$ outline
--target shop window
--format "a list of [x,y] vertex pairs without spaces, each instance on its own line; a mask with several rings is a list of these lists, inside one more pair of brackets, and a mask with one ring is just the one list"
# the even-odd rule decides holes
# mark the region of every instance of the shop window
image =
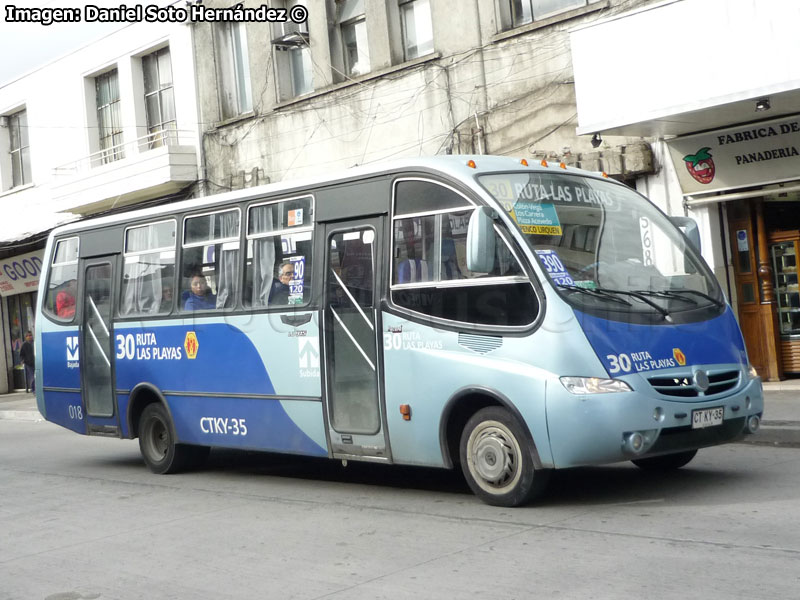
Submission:
[[[538,311],[538,302],[532,287],[522,271],[518,261],[496,229],[494,267],[487,273],[469,271],[466,262],[466,240],[468,224],[475,208],[468,200],[450,188],[432,182],[420,181],[400,181],[395,188],[395,215],[393,221],[392,301],[397,306],[437,318],[468,323],[505,326],[524,325],[533,321]],[[433,214],[402,215],[419,211],[423,209]]]
[[429,54],[434,51],[432,22],[430,8],[430,0],[401,0],[399,4],[403,46],[405,60],[409,60]]
[[252,108],[252,99],[249,57],[245,24],[241,22],[216,22],[213,27],[217,61],[217,76],[222,118],[229,119],[250,112]]
[[214,213],[187,217],[184,222],[181,264],[181,284],[178,304],[181,310],[194,311],[228,309],[235,306],[238,290],[238,276],[240,221],[240,209],[234,209]]
[[142,58],[143,79],[145,95],[145,107],[148,131],[148,147],[153,148],[177,143],[177,127],[170,53],[168,46]]
[[24,367],[20,353],[22,345],[25,341],[25,335],[27,331],[35,332],[34,316],[36,293],[23,293],[14,295],[8,297],[8,321],[11,343],[11,353],[13,369],[12,374],[12,388],[17,389],[27,389]]
[[119,314],[123,316],[167,314],[172,311],[174,303],[175,246],[176,242],[176,222],[172,220],[129,228],[125,233],[124,262]]
[[305,196],[252,206],[248,210],[247,255],[245,278],[244,305],[252,308],[283,307],[290,305],[302,305],[310,302],[310,284],[313,238],[313,197]]
[[43,307],[45,313],[59,321],[70,322],[74,319],[76,308],[79,247],[79,238],[73,237],[56,242],[49,272],[45,299]]

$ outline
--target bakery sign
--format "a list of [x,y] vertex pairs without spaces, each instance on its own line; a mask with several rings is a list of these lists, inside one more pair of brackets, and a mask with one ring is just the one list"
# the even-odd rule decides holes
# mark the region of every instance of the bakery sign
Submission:
[[43,251],[40,251],[0,260],[0,296],[7,296],[27,292],[33,292],[38,290],[40,273],[41,273]]
[[716,191],[721,191],[750,186],[777,183],[798,178],[800,171],[800,115],[667,140],[667,144],[684,194],[693,194]]

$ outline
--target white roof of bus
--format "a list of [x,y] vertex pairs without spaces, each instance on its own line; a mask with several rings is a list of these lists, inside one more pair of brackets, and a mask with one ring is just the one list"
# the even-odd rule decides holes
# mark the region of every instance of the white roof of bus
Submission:
[[[600,174],[571,167],[562,170],[556,161],[545,167],[535,160],[529,161],[529,166],[524,166],[519,158],[488,155],[443,155],[430,157],[399,159],[346,169],[311,178],[290,180],[213,195],[200,197],[158,206],[89,219],[61,226],[51,231],[51,236],[58,235],[94,227],[199,208],[212,207],[216,205],[288,191],[299,191],[323,184],[332,184],[358,178],[405,170],[424,169],[436,171],[454,177],[460,177],[473,188],[480,189],[472,178],[477,174],[512,170],[510,169],[570,172],[600,178]],[[467,166],[469,160],[475,161],[475,168]]]

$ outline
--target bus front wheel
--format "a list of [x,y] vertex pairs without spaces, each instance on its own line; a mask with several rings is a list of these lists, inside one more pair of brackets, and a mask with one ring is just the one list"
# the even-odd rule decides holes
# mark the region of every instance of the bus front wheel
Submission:
[[463,473],[472,491],[487,504],[508,507],[519,506],[531,500],[542,492],[546,486],[549,474],[547,470],[535,469],[528,439],[519,423],[506,409],[498,407],[488,407],[480,410],[471,417],[464,428],[460,443],[460,456]]
[[159,403],[152,403],[147,406],[142,413],[139,423],[139,444],[141,453],[149,469],[155,474],[167,474],[176,472],[186,467],[192,462],[193,447],[176,444],[170,417],[164,406]]

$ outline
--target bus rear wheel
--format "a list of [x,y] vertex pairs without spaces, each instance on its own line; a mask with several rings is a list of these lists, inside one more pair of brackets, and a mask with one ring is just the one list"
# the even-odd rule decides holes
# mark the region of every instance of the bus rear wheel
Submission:
[[637,459],[632,461],[636,466],[644,470],[658,470],[663,471],[674,470],[683,467],[691,461],[697,453],[697,449],[693,450],[641,459]]
[[199,462],[209,454],[207,448],[176,444],[171,420],[167,411],[161,403],[152,403],[147,406],[142,413],[139,423],[139,441],[140,451],[147,466],[153,473],[160,474],[175,473],[189,466],[195,462]]
[[550,474],[548,470],[535,469],[529,441],[518,422],[506,409],[498,407],[487,407],[479,411],[469,419],[463,430],[460,443],[460,456],[463,473],[472,491],[483,501],[491,505],[509,507],[525,504],[541,493],[546,486]]

